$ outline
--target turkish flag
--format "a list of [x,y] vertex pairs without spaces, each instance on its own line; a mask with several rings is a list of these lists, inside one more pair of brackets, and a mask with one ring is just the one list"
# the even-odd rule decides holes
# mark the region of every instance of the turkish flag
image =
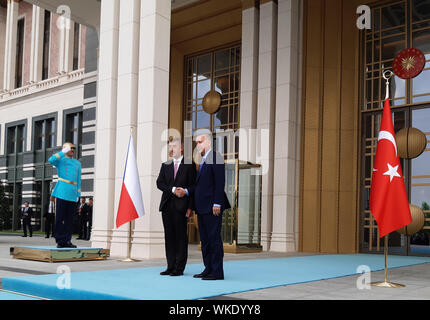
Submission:
[[380,232],[380,238],[411,223],[412,219],[410,213],[408,197],[407,196],[396,143],[395,138],[389,99],[386,99],[385,102],[379,134],[374,164],[370,194],[370,210],[376,221]]

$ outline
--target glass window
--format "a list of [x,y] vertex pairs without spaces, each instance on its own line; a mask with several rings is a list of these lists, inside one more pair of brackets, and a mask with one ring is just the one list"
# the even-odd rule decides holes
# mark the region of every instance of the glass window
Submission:
[[73,70],[77,70],[79,67],[79,59],[80,39],[80,24],[76,23],[74,23],[74,38],[73,57]]
[[45,121],[37,121],[36,123],[35,121],[34,136],[34,144],[35,150],[40,150],[44,148],[44,134],[45,128],[44,130]]
[[[218,129],[231,129],[235,130],[239,129],[240,71],[240,65],[241,49],[239,44],[228,48],[219,49],[212,52],[196,56],[186,57],[185,65],[187,66],[185,78],[186,80],[184,87],[186,119],[193,122],[193,132],[199,129],[206,128],[214,132]],[[204,96],[211,90],[218,91],[221,95],[221,103],[219,111],[212,115],[204,111],[202,105]],[[237,144],[233,147],[237,149],[226,152],[231,156],[236,157],[238,151]]]
[[23,125],[21,125],[17,127],[17,134],[16,149],[19,154],[25,150],[25,126]]
[[15,153],[16,147],[16,127],[10,127],[9,129],[8,127],[7,138],[7,152],[8,154],[12,154]]
[[46,148],[55,148],[55,130],[56,132],[55,123],[55,119],[51,119],[47,119],[38,121],[35,122],[34,137],[34,144],[35,150],[42,150]]
[[79,113],[74,113],[66,115],[66,133],[65,138],[66,142],[70,142],[74,144],[78,149],[78,159],[80,156],[80,146],[82,143],[82,112],[77,112]]
[[[393,2],[382,1],[371,9],[375,27],[371,30],[363,30],[362,45],[363,58],[362,63],[362,124],[362,138],[361,147],[362,153],[361,200],[361,238],[360,243],[362,251],[383,251],[383,242],[379,237],[377,225],[369,209],[368,202],[372,174],[383,105],[385,97],[385,81],[382,77],[383,70],[391,70],[395,56],[403,49],[409,47],[416,47],[424,52],[427,62],[425,70],[414,79],[404,80],[395,76],[390,81],[390,101],[393,114],[393,125],[396,133],[403,128],[418,128],[425,134],[430,142],[430,76],[430,0],[401,0]],[[430,158],[427,154],[430,149],[429,143],[424,153],[417,158],[411,160],[401,159],[401,165],[410,202],[420,207],[424,210],[426,224],[419,236],[430,239],[430,197]],[[407,238],[396,233],[391,233],[389,241],[389,252],[404,254],[425,254],[430,255],[430,246],[417,248],[418,243],[414,238],[417,234],[411,237],[410,246]]]
[[15,76],[15,88],[17,88],[22,87],[23,83],[23,65],[24,43],[24,32],[25,20],[23,19],[19,19],[17,25],[17,30],[16,51],[16,55]]
[[426,0],[413,0],[412,3],[412,18],[413,22],[415,22],[430,19],[430,1]]
[[43,43],[43,47],[42,76],[42,80],[48,79],[49,75],[49,58],[50,36],[51,13],[49,11],[45,10],[44,21],[44,26]]

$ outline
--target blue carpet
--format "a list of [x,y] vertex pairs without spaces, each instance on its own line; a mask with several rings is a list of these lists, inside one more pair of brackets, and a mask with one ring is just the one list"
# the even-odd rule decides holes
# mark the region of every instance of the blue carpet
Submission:
[[0,290],[0,300],[41,300],[39,299],[35,298],[12,293]]
[[[71,273],[70,281],[71,289],[58,289],[56,285],[59,275],[55,274],[50,275],[26,276],[2,279],[3,289],[51,299],[66,300],[107,300],[111,299],[120,300],[126,299],[141,300],[180,300],[197,299],[273,287],[347,276],[356,274],[358,265],[368,265],[372,271],[384,270],[384,255],[360,254],[354,255],[322,255],[302,257],[234,261],[224,262],[225,281],[204,281],[191,276],[202,271],[203,266],[199,264],[187,265],[184,276],[178,277],[162,276],[158,275],[165,267],[132,268],[126,269]],[[430,258],[420,257],[388,256],[388,268],[393,268],[426,263],[430,263]]]

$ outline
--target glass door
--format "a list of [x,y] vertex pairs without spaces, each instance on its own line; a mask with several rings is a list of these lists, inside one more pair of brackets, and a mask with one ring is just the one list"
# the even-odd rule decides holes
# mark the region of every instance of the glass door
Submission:
[[410,203],[419,207],[424,212],[424,228],[410,237],[410,247],[408,248],[411,255],[430,255],[430,246],[429,242],[430,236],[430,108],[426,108],[416,109],[412,110],[412,124],[411,126],[420,130],[426,135],[428,143],[424,152],[418,157],[411,160],[410,169]]

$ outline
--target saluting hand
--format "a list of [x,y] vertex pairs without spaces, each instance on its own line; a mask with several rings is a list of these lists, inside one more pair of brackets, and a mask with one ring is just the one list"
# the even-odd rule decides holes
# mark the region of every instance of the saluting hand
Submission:
[[71,151],[71,150],[70,146],[66,146],[66,147],[62,149],[62,151],[65,155],[66,154],[70,151]]

